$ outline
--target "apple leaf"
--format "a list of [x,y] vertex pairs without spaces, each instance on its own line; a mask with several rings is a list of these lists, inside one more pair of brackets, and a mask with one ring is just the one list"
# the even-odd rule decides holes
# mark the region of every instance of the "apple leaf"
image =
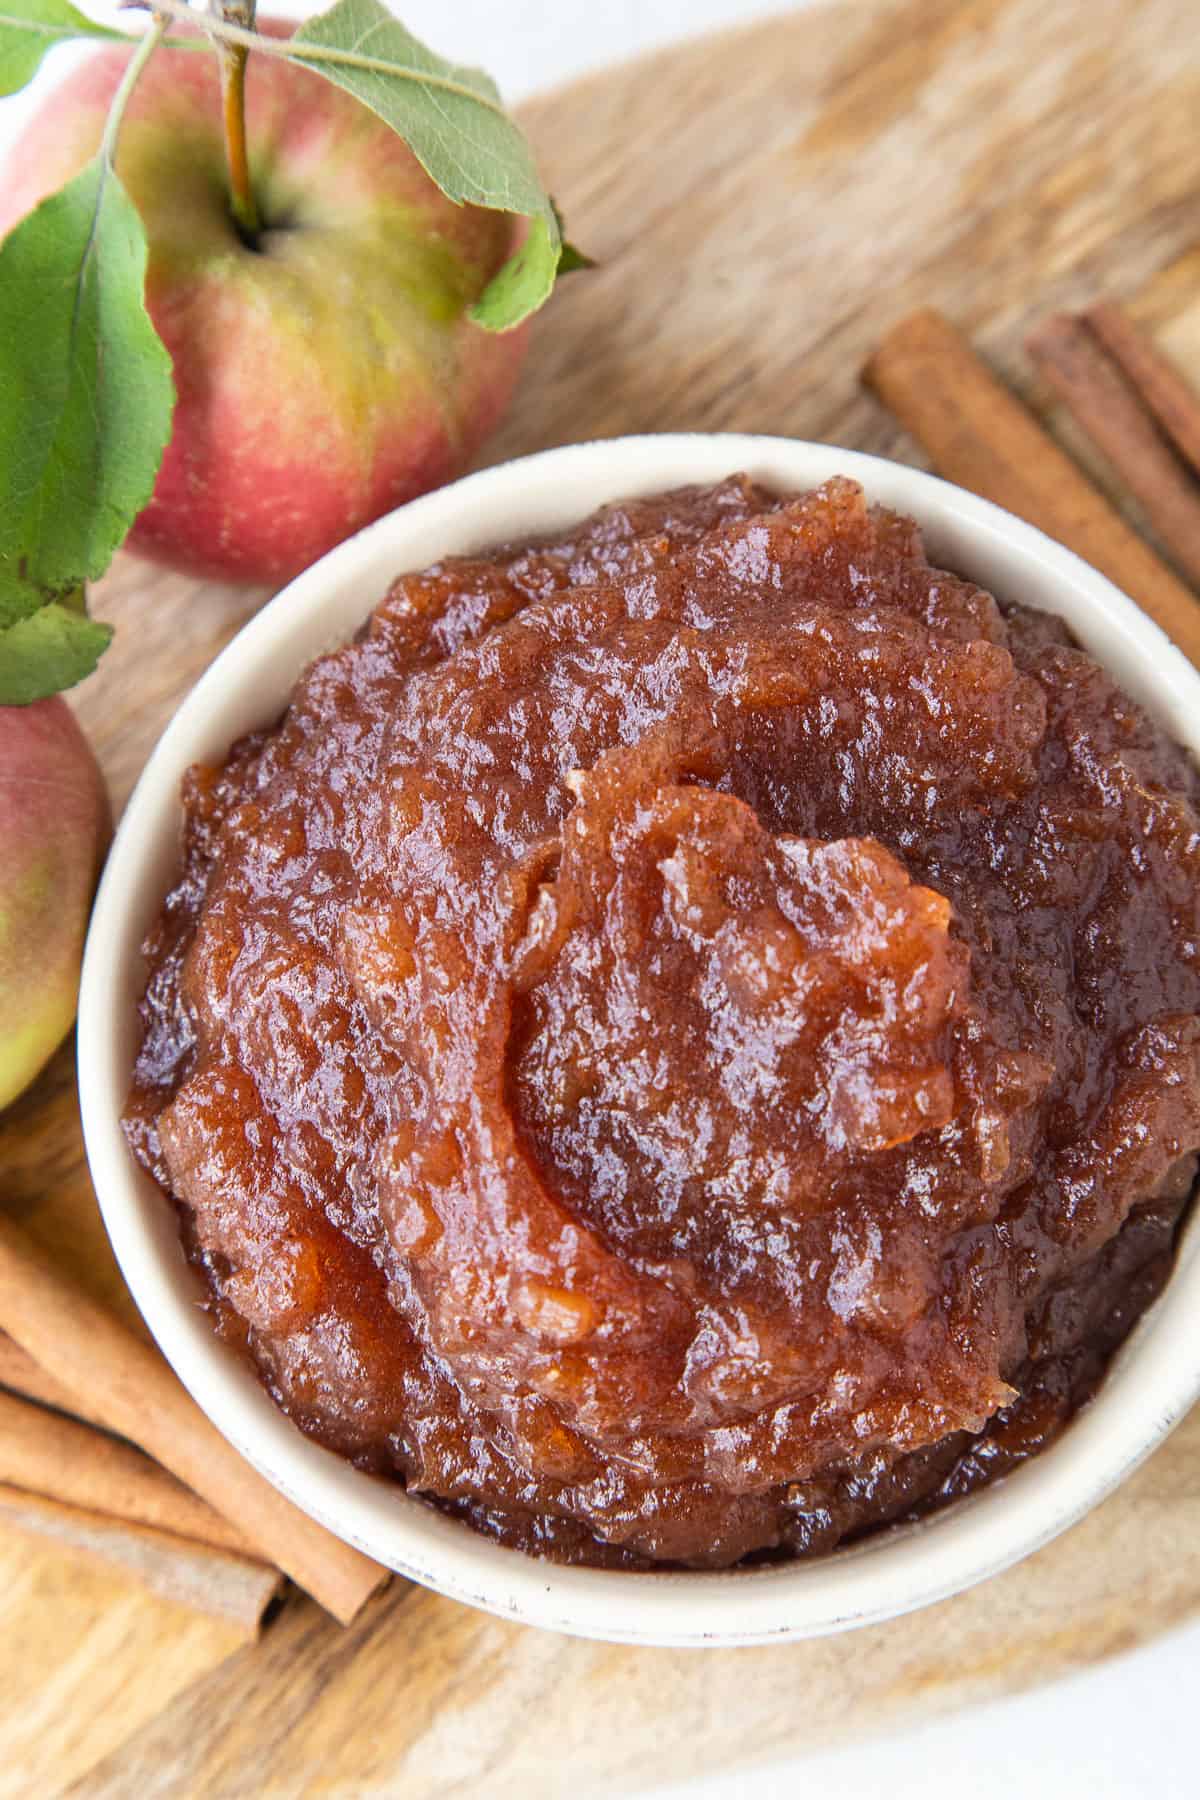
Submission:
[[470,316],[487,330],[499,331],[509,329],[541,306],[552,288],[560,259],[560,250],[551,243],[545,218],[539,215],[531,219],[527,235],[518,250],[495,275],[471,310]]
[[112,636],[112,627],[89,618],[65,600],[41,605],[35,612],[0,630],[0,706],[25,705],[50,696],[74,684],[92,672]]
[[585,260],[563,243],[557,211],[540,182],[530,147],[517,126],[504,112],[496,86],[482,70],[447,62],[420,42],[377,0],[340,0],[328,11],[303,24],[281,49],[288,55],[354,95],[401,135],[432,179],[451,200],[529,217],[531,226],[523,244],[489,284],[470,313],[480,325],[497,332],[513,328],[545,302],[560,270],[581,266]]
[[19,578],[6,578],[0,575],[0,631],[31,615],[46,603],[46,596]]
[[16,5],[6,5],[0,0],[0,95],[11,94],[25,86],[35,73],[46,53],[58,43],[85,37],[128,42],[122,34],[89,19],[63,0],[17,0]]
[[4,347],[4,378],[0,385],[0,590],[28,584],[51,600],[102,574],[151,493],[169,433],[174,397],[170,358],[148,318],[143,297],[147,250],[142,222],[104,153],[18,224],[0,247],[0,342]]

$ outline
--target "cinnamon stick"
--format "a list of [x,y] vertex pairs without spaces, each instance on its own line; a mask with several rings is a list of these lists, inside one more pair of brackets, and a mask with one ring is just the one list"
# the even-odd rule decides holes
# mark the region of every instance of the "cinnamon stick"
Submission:
[[1027,351],[1047,381],[1144,507],[1147,516],[1191,582],[1200,584],[1200,490],[1158,427],[1133,384],[1084,322],[1062,314],[1046,319],[1026,340]]
[[978,357],[961,333],[934,310],[914,313],[890,332],[864,371],[864,377],[928,452],[940,473],[1033,523],[1092,563],[1134,599],[1196,664],[1200,665],[1200,602],[1116,513],[1072,461]]
[[140,1451],[86,1425],[9,1394],[0,1394],[0,1481],[102,1515],[171,1532],[176,1536],[248,1556],[254,1553],[244,1534]]
[[83,1394],[104,1426],[140,1446],[245,1533],[247,1540],[343,1623],[349,1623],[389,1577],[387,1571],[321,1527],[259,1476],[208,1421],[158,1354],[62,1275],[24,1232],[9,1219],[0,1217],[0,1326],[69,1392]]
[[1200,475],[1200,394],[1119,305],[1104,301],[1089,308],[1083,315],[1087,324],[1134,385],[1151,413],[1195,472]]
[[116,1519],[0,1482],[0,1524],[117,1567],[160,1596],[238,1625],[249,1635],[256,1634],[266,1609],[282,1588],[279,1571],[258,1560],[177,1537],[171,1533]]
[[46,1373],[8,1334],[0,1330],[0,1387],[21,1396],[93,1424],[100,1423],[84,1399],[70,1392]]

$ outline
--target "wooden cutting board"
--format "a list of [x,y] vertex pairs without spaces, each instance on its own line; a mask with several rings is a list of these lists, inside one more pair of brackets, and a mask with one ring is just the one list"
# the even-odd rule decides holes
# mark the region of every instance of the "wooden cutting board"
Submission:
[[[857,384],[862,361],[892,321],[920,303],[942,306],[1052,422],[1020,348],[1027,324],[1058,306],[1123,295],[1200,378],[1200,228],[1200,68],[1192,0],[845,0],[613,70],[527,106],[524,116],[577,239],[601,262],[597,273],[566,283],[540,323],[520,399],[490,453],[494,461],[572,439],[630,431],[727,428],[802,435],[919,461],[916,450]],[[610,1794],[889,1727],[1053,1676],[1157,1634],[1200,1608],[1200,1410],[1123,1490],[1078,1528],[1015,1571],[918,1617],[815,1644],[719,1654],[639,1651],[580,1643],[497,1622],[399,1582],[348,1632],[296,1597],[258,1643],[232,1651],[229,1630],[175,1610],[110,1577],[0,1532],[0,1794],[247,1796],[292,1794],[516,1797]],[[263,596],[202,586],[124,558],[96,595],[97,611],[118,624],[117,643],[76,699],[120,804],[177,700]],[[70,1054],[64,1050],[32,1093],[0,1120],[0,1184],[7,1203],[92,1287],[126,1306],[95,1210],[80,1151]]]

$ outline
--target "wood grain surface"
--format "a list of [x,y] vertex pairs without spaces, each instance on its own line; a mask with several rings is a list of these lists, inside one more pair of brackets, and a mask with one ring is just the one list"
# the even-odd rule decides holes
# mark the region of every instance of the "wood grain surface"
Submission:
[[[1020,344],[1036,318],[1104,296],[1127,298],[1164,345],[1200,376],[1200,71],[1193,0],[845,0],[610,71],[528,106],[524,114],[552,185],[600,270],[565,284],[539,323],[523,389],[489,461],[588,436],[676,428],[760,430],[823,439],[919,461],[919,453],[859,385],[858,370],[886,328],[916,305],[936,304],[958,322],[1073,450],[1080,450],[1030,371]],[[794,1752],[1044,1680],[1163,1631],[1200,1607],[1200,1417],[1195,1414],[1137,1476],[1073,1532],[1009,1574],[914,1618],[815,1644],[722,1653],[646,1652],[580,1643],[503,1624],[399,1583],[345,1632],[299,1597],[257,1643],[236,1648],[237,1633],[0,1530],[0,1795],[397,1796],[577,1799]],[[120,805],[177,700],[263,597],[194,583],[124,558],[97,593],[97,611],[117,623],[117,642],[76,699]],[[94,1293],[127,1310],[82,1164],[69,1048],[0,1122],[0,1186],[6,1203]]]

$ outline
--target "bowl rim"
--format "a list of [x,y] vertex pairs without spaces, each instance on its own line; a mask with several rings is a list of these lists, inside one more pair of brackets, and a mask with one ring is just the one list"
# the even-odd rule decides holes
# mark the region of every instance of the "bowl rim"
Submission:
[[999,1482],[918,1524],[899,1526],[824,1558],[746,1570],[630,1572],[559,1566],[507,1549],[338,1458],[303,1436],[207,1322],[169,1204],[128,1153],[118,1118],[128,1088],[143,933],[177,864],[179,779],[188,763],[225,748],[238,731],[276,716],[301,669],[313,656],[350,636],[397,572],[501,540],[555,529],[605,502],[745,470],[769,483],[804,490],[837,473],[859,480],[870,498],[917,517],[934,561],[948,561],[986,586],[1019,581],[1022,598],[1064,613],[1085,642],[1194,754],[1200,755],[1200,674],[1131,599],[1070,551],[989,502],[909,466],[834,446],[753,434],[668,433],[574,443],[479,471],[390,513],[341,544],[291,582],[234,637],[184,699],[151,753],[120,823],[95,902],[83,963],[78,1024],[79,1087],[86,1151],[103,1218],[128,1287],[159,1346],[200,1408],[258,1471],[332,1532],[419,1584],[495,1615],[578,1636],[646,1646],[734,1646],[793,1640],[883,1621],[961,1592],[1034,1552],[1100,1502],[1163,1440],[1200,1394],[1200,1223],[1185,1229],[1168,1286],[1119,1351],[1100,1390],[1052,1446]]

